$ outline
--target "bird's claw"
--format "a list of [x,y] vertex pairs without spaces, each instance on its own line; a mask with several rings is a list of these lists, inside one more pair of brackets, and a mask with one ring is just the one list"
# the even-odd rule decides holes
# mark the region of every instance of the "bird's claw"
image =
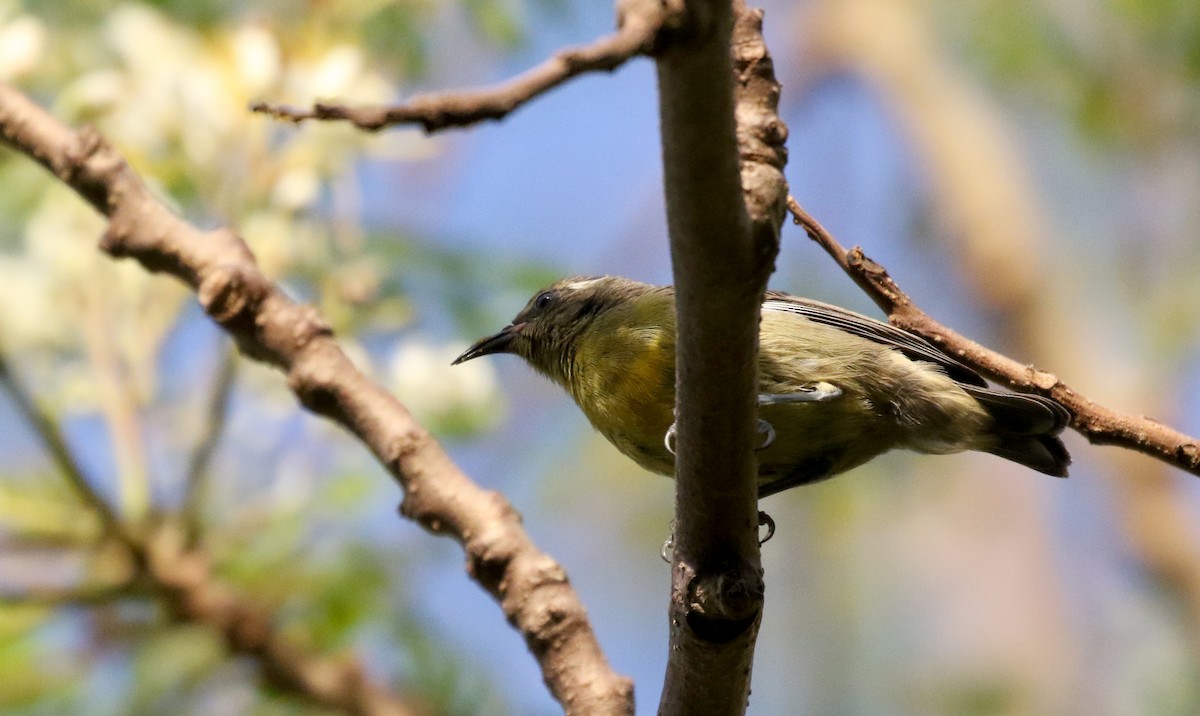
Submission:
[[[759,541],[760,546],[764,544],[774,536],[776,528],[776,524],[769,514],[763,511],[758,511],[758,527],[764,527],[765,526],[767,530],[765,535]],[[673,558],[674,538],[675,522],[673,519],[669,524],[670,533],[660,549],[660,556],[663,561],[669,564],[672,563]]]
[[674,534],[675,526],[675,522],[673,519],[669,524],[670,533],[660,549],[660,557],[669,564],[673,561]]
[[769,514],[763,511],[758,512],[759,527],[766,527],[767,531],[765,536],[761,537],[759,541],[760,546],[770,540],[774,535],[776,526],[774,521]]
[[763,450],[770,446],[776,440],[776,431],[771,423],[762,419],[758,419],[758,432],[763,435],[763,440],[756,450]]
[[[758,432],[764,436],[762,442],[756,449],[761,450],[770,446],[776,438],[776,434],[775,430],[771,424],[764,420],[758,419]],[[666,432],[664,438],[664,448],[672,455],[676,455],[675,444],[675,440],[677,431],[675,423],[672,423]]]

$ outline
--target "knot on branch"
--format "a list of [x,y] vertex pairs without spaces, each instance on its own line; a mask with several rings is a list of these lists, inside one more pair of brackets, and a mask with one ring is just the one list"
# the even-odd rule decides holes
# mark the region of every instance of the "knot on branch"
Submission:
[[135,252],[131,244],[131,226],[125,221],[119,220],[115,216],[106,227],[99,242],[99,249],[113,258],[123,258],[132,256]]
[[623,31],[633,22],[658,28],[650,47],[646,48],[647,55],[656,56],[673,47],[703,44],[719,30],[719,16],[711,7],[710,3],[687,2],[683,0],[619,0],[617,6],[618,25]]
[[526,616],[525,632],[527,644],[535,654],[543,654],[551,648],[561,639],[563,631],[573,628],[578,620],[572,618],[577,613],[566,594],[559,591],[537,600]]
[[490,592],[497,595],[504,595],[502,607],[511,624],[519,610],[520,603],[527,594],[515,595],[507,580],[508,572],[518,551],[518,543],[510,531],[492,522],[492,526],[467,540],[465,547],[468,558],[467,572]]
[[[292,350],[299,351],[309,346],[319,339],[329,338],[333,336],[333,328],[324,317],[315,307],[307,305],[299,305],[288,302],[285,306],[287,310],[286,318],[279,323],[290,329],[291,333],[289,337]],[[338,349],[337,354],[341,361],[350,362]]]
[[348,388],[341,378],[354,369],[348,359],[337,348],[326,351],[306,352],[293,362],[288,374],[288,385],[307,409],[318,414],[333,417],[342,415],[343,393]]
[[93,157],[97,155],[106,144],[101,134],[91,125],[85,125],[76,132],[74,139],[65,150],[65,165],[59,168],[58,173],[59,178],[71,185]]
[[681,33],[688,21],[688,4],[683,0],[616,0],[616,14],[617,26],[622,32],[633,31],[647,38],[647,42],[641,50],[649,55],[661,47],[666,36]]
[[197,288],[198,299],[205,312],[219,324],[226,325],[234,322],[237,318],[255,311],[270,290],[270,286],[257,270],[249,270],[240,264],[224,264],[213,267],[205,273]]
[[425,473],[420,465],[409,464],[410,458],[421,453],[429,448],[433,442],[428,432],[414,424],[389,441],[384,457],[387,467],[395,474],[411,475],[410,484],[405,484],[406,496],[405,502],[401,506],[401,514],[407,517],[418,518],[408,506],[408,497],[418,493]]
[[695,575],[686,582],[685,616],[688,626],[698,638],[716,644],[729,643],[757,624],[765,592],[762,570],[745,570],[733,572],[720,572],[704,575]]
[[103,181],[107,175],[121,167],[124,163],[116,152],[111,151],[107,142],[93,126],[86,125],[75,133],[73,139],[65,149],[62,164],[55,168],[56,175],[67,184],[81,187],[90,201],[107,214],[108,203],[104,198],[106,193]]
[[1059,380],[1056,375],[1029,365],[1027,368],[1029,376],[1029,383],[1042,391],[1049,391],[1059,384]]
[[1186,443],[1179,446],[1176,451],[1177,458],[1185,462],[1192,469],[1200,468],[1200,445],[1193,443]]

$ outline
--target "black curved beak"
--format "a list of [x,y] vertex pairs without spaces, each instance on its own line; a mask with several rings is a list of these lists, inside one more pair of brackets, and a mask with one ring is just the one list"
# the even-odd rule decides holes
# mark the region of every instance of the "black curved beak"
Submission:
[[479,340],[454,360],[451,365],[456,365],[481,356],[499,353],[512,352],[511,347],[512,342],[519,334],[526,324],[523,322],[507,326],[497,333]]

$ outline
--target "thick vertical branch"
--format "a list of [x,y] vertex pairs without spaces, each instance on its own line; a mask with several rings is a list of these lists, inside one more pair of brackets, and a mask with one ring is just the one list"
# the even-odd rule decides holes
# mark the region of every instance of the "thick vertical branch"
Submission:
[[[729,70],[734,14],[728,0],[690,2],[684,28],[657,58],[667,212],[677,299],[677,499],[671,606],[671,652],[660,707],[661,713],[689,712],[702,703],[707,714],[743,713],[748,696],[753,652],[763,601],[763,583],[757,540],[755,436],[758,309],[775,256],[783,196],[754,195],[760,174],[770,176],[782,166],[782,157],[769,151],[748,151],[750,162],[740,151],[760,138],[759,122],[747,121],[740,132],[735,120],[734,74]],[[739,37],[738,49],[752,59],[738,62],[739,98],[757,77],[753,65],[767,56],[753,42]],[[773,107],[778,87],[765,91],[770,97],[756,108]],[[748,121],[762,116],[746,103]]]

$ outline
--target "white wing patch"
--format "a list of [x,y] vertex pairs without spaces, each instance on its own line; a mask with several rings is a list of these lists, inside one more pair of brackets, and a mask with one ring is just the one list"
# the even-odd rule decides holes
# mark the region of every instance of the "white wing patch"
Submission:
[[565,284],[563,288],[574,290],[582,290],[594,285],[604,279],[600,278],[590,278],[592,279],[580,280]]

